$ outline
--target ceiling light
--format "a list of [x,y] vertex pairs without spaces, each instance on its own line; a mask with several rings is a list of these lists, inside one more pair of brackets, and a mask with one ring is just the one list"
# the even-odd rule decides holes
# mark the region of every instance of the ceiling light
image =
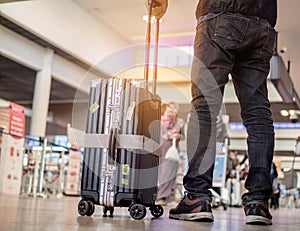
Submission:
[[291,115],[291,116],[296,114],[295,111],[296,110],[289,110],[289,115]]
[[282,116],[284,116],[285,117],[290,115],[288,110],[280,110],[281,117]]

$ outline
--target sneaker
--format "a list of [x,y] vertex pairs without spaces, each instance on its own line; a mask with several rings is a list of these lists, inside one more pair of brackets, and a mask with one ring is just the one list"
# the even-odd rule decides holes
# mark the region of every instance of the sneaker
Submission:
[[211,206],[209,200],[201,198],[193,198],[190,194],[186,194],[179,204],[178,204],[176,208],[171,209],[169,212],[169,218],[174,219],[192,221],[208,222],[212,222],[214,221],[214,217],[212,213]]
[[271,225],[272,223],[272,217],[269,211],[268,205],[266,205],[260,202],[251,202],[244,206],[244,210],[246,217],[246,224],[259,225]]

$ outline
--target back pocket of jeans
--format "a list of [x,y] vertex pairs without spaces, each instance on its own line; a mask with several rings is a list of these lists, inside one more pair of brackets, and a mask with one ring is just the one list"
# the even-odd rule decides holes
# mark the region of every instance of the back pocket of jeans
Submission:
[[275,29],[271,27],[267,27],[266,33],[267,31],[266,39],[261,53],[262,57],[265,62],[269,62],[275,50],[276,40],[276,33],[277,33]]
[[221,14],[218,18],[215,30],[214,36],[214,40],[219,44],[225,48],[238,48],[243,41],[247,32],[249,25],[250,20],[241,16],[237,15],[229,14],[224,13],[226,14]]

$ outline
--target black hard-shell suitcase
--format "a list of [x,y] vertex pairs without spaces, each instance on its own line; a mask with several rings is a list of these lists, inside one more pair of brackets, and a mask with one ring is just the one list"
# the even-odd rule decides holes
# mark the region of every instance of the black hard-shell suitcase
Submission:
[[[78,205],[78,211],[80,215],[85,215],[90,216],[94,213],[95,205],[102,205],[105,217],[109,210],[112,217],[115,207],[127,207],[132,218],[137,219],[141,219],[145,217],[146,213],[146,207],[150,207],[151,214],[155,217],[160,217],[163,213],[163,208],[159,205],[155,205],[157,190],[157,185],[159,158],[160,126],[160,112],[161,100],[155,93],[156,69],[153,81],[153,92],[148,91],[148,59],[145,62],[145,80],[123,79],[114,78],[108,79],[99,79],[91,82],[90,91],[90,98],[83,159],[81,187],[81,193],[82,199]],[[150,45],[149,36],[147,37],[148,50]],[[150,22],[148,25],[148,34],[150,34]],[[151,6],[149,6],[149,13],[151,16]],[[158,35],[155,42],[157,46]],[[146,57],[150,56],[148,51]]]

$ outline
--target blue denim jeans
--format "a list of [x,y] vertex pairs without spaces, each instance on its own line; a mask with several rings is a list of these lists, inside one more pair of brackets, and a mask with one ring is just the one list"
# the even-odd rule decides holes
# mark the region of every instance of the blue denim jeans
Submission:
[[266,202],[272,191],[270,179],[270,169],[273,157],[274,145],[274,130],[266,81],[270,66],[270,59],[274,51],[276,32],[266,20],[251,16],[247,16],[235,13],[223,13],[216,17],[198,23],[194,46],[194,59],[192,69],[192,107],[188,126],[187,143],[189,163],[189,168],[184,180],[184,185],[187,192],[211,199],[211,194],[209,190],[212,186],[212,180],[216,149],[216,122],[223,98],[224,88],[229,78],[227,74],[231,74],[234,88],[240,104],[242,121],[248,134],[247,140],[250,170],[245,186],[248,191],[242,198],[244,203],[255,200]]

